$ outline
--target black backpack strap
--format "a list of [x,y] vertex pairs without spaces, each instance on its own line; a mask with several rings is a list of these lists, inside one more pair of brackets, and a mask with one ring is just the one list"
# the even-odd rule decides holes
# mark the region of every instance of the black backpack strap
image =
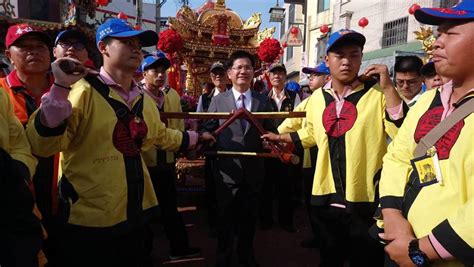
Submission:
[[[118,119],[122,120],[130,113],[129,109],[126,105],[119,101],[109,97],[110,89],[107,85],[100,80],[97,76],[93,75],[87,75],[84,79],[97,91],[98,91],[101,96],[105,99],[114,110],[116,115]],[[142,118],[143,118],[143,94],[141,94],[140,100],[136,103],[132,109],[132,113],[133,113]]]

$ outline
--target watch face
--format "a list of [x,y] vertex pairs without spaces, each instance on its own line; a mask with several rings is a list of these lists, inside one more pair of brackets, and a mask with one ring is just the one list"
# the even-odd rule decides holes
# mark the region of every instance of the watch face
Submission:
[[425,260],[423,256],[418,254],[414,254],[416,255],[412,255],[412,258],[411,256],[413,263],[414,263],[418,266],[420,266],[424,264],[425,264]]

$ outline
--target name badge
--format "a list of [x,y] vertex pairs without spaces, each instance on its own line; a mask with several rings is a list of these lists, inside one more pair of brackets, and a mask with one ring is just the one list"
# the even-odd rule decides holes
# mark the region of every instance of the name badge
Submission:
[[419,180],[420,186],[427,186],[432,184],[439,183],[441,186],[443,181],[442,176],[436,149],[435,147],[431,147],[427,152],[425,156],[420,157],[412,159],[411,161],[414,171],[416,171]]

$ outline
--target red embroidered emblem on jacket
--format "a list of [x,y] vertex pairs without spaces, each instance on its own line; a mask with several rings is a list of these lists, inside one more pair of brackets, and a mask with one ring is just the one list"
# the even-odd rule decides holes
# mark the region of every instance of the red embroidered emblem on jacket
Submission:
[[138,119],[134,116],[129,115],[126,120],[118,120],[115,126],[113,134],[113,143],[115,147],[119,151],[126,156],[134,157],[139,155],[141,150],[142,140],[146,136],[147,132],[147,127],[145,123],[142,119]]
[[339,118],[337,117],[336,104],[335,102],[330,103],[325,109],[323,113],[323,125],[325,129],[327,134],[332,137],[340,137],[352,128],[357,118],[357,110],[355,106],[349,101],[344,101],[343,107],[342,107]]
[[[414,135],[415,142],[417,143],[433,128],[440,123],[441,119],[444,109],[441,105],[425,112],[420,119],[416,128]],[[463,119],[456,124],[436,142],[435,146],[438,152],[438,157],[440,160],[449,158],[450,151],[456,142],[465,123],[464,123]]]

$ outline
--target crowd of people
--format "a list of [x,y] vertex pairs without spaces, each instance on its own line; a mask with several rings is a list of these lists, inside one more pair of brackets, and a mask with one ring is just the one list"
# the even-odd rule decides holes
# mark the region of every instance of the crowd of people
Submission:
[[277,62],[267,65],[262,73],[257,73],[255,56],[245,51],[235,51],[226,62],[215,61],[209,68],[209,83],[203,84],[203,92],[198,101],[197,112],[231,112],[242,108],[250,112],[306,111],[305,118],[267,118],[258,120],[266,134],[247,120],[237,119],[221,130],[224,119],[198,120],[186,126],[183,120],[160,117],[161,112],[182,112],[179,93],[168,85],[166,74],[172,64],[163,52],[144,53],[143,47],[156,46],[159,36],[153,31],[136,30],[122,19],[109,19],[97,28],[96,45],[104,63],[98,68],[89,60],[86,35],[76,29],[60,32],[53,43],[45,33],[27,24],[12,25],[7,31],[5,53],[14,69],[0,80],[0,179],[1,183],[0,266],[12,267],[49,266],[152,266],[153,235],[150,224],[162,222],[169,244],[169,259],[174,260],[199,256],[202,250],[190,243],[183,219],[177,209],[175,152],[188,152],[203,147],[213,151],[264,152],[268,143],[293,145],[302,162],[292,166],[274,158],[230,157],[206,157],[204,178],[210,237],[217,238],[215,266],[231,266],[234,253],[240,266],[259,266],[253,245],[257,226],[262,230],[270,230],[276,225],[288,233],[295,233],[294,214],[298,201],[304,201],[312,233],[300,245],[320,249],[320,266],[470,266],[474,263],[474,221],[473,142],[474,63],[465,59],[474,56],[474,2],[462,1],[450,9],[424,8],[416,10],[415,18],[423,24],[437,25],[438,34],[431,61],[425,64],[416,56],[397,56],[391,77],[388,65],[376,64],[360,69],[366,39],[363,34],[347,29],[335,31],[329,36],[324,62],[314,67],[305,67],[301,71],[307,75],[307,90],[288,79],[285,65]]

